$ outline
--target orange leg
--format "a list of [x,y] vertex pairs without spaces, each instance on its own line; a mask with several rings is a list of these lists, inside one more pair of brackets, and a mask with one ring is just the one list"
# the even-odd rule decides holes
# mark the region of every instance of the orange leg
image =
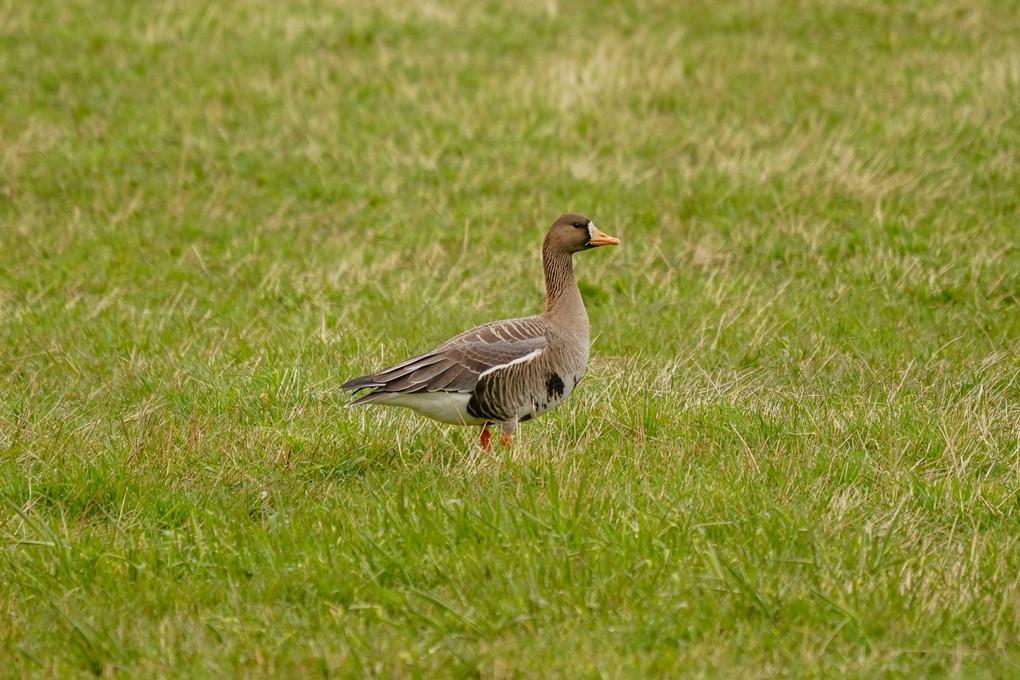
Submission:
[[483,425],[481,429],[480,439],[480,443],[481,447],[484,451],[491,451],[491,444],[490,442],[492,433],[489,429],[488,425]]
[[509,434],[502,434],[500,437],[500,443],[508,448],[512,447],[512,436]]

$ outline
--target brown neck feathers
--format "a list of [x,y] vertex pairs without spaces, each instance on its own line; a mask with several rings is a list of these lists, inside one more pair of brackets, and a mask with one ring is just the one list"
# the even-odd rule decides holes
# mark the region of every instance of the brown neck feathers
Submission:
[[587,326],[587,318],[582,299],[575,278],[571,254],[547,240],[543,246],[543,261],[546,289],[546,307],[545,316],[564,325]]

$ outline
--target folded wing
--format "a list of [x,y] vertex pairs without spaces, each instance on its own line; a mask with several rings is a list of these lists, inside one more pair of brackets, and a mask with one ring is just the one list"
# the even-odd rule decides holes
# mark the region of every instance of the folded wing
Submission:
[[340,386],[353,392],[368,388],[374,391],[356,398],[350,406],[374,401],[384,394],[430,392],[472,392],[483,374],[516,362],[526,361],[538,356],[547,346],[545,321],[542,317],[526,317],[487,324],[462,333],[432,351],[413,357],[379,372],[350,380]]

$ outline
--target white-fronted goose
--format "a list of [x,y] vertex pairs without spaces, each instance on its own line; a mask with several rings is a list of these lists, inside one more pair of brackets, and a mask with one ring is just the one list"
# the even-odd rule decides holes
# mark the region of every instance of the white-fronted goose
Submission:
[[499,425],[503,445],[510,446],[517,423],[537,417],[559,406],[574,390],[585,370],[589,354],[589,326],[586,311],[574,276],[572,253],[605,245],[617,245],[620,241],[599,231],[588,218],[575,214],[565,214],[555,221],[545,236],[542,251],[546,290],[546,308],[543,313],[529,317],[492,322],[461,333],[435,349],[375,373],[347,381],[340,386],[348,391],[373,390],[351,401],[348,406],[370,403],[406,407],[437,421],[461,425],[481,425],[481,447],[490,449],[490,425]]

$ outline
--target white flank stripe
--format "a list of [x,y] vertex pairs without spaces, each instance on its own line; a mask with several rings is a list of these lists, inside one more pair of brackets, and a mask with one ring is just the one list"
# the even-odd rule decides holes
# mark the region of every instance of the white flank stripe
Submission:
[[488,374],[494,371],[507,368],[517,364],[532,360],[542,353],[543,349],[538,349],[528,354],[513,360],[505,364],[494,366],[486,370],[479,375],[479,380]]

